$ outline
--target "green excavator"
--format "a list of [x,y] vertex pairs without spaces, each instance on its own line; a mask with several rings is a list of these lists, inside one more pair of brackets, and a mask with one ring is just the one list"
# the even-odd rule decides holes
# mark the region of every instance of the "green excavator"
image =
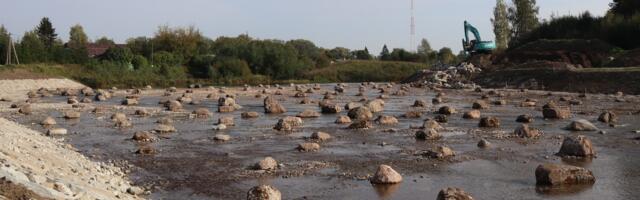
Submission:
[[[468,53],[472,55],[475,54],[489,54],[493,52],[496,48],[496,44],[492,41],[482,41],[479,33],[478,30],[466,21],[464,21],[465,38],[462,41],[464,50]],[[469,32],[472,32],[475,38],[475,40],[469,40]]]

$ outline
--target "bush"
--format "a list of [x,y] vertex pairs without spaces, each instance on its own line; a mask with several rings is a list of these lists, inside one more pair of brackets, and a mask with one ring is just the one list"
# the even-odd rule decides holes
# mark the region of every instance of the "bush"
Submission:
[[134,56],[130,49],[126,47],[111,47],[103,54],[99,57],[103,60],[122,63],[131,63],[132,60]]
[[215,60],[215,57],[210,55],[197,55],[192,58],[187,65],[187,67],[189,74],[196,78],[211,78],[212,71],[212,67]]
[[135,70],[140,70],[144,68],[148,68],[149,67],[149,63],[145,57],[141,55],[135,55],[132,60],[131,63],[133,66]]
[[240,77],[244,78],[252,75],[251,71],[246,61],[238,59],[220,59],[222,60],[218,61],[214,64],[215,72],[213,72],[217,74],[211,76],[211,77],[215,77],[217,76],[225,78]]

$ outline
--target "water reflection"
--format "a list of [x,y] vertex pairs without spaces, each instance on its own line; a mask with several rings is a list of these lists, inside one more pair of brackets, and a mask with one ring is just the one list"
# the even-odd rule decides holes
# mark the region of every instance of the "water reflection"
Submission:
[[372,184],[379,198],[383,200],[391,199],[391,198],[396,191],[400,188],[401,184],[402,183],[397,183],[399,184]]

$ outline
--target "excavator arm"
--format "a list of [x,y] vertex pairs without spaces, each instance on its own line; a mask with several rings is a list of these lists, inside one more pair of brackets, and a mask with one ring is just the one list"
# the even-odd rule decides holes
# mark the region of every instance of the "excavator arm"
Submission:
[[[466,21],[464,21],[464,25],[465,37],[462,42],[464,50],[470,53],[483,53],[492,52],[496,47],[494,42],[490,41],[482,41],[479,31],[474,27]],[[476,40],[470,40],[469,37],[469,32],[471,32]]]

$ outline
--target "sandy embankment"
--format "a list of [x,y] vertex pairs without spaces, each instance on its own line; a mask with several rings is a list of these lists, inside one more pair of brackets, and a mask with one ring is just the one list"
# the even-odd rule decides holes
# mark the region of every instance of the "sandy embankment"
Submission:
[[[128,194],[127,190],[136,188],[131,186],[125,174],[119,169],[110,165],[91,161],[76,151],[69,145],[50,137],[45,136],[41,133],[27,128],[19,124],[0,117],[0,178],[4,177],[15,184],[19,184],[45,198],[60,199],[138,199],[138,197]],[[31,90],[36,90],[43,87],[51,89],[60,88],[81,88],[86,86],[67,79],[43,79],[39,80],[0,80],[0,96],[17,101],[27,98],[26,93]],[[4,198],[0,194],[0,199]]]

